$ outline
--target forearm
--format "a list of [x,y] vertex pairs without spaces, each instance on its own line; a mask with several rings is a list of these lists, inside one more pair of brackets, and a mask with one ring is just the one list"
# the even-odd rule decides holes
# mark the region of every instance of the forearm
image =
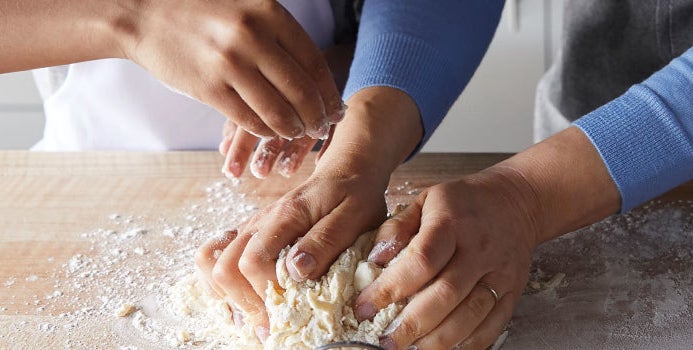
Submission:
[[62,1],[40,0],[7,0],[0,2],[0,62],[0,73],[57,65],[109,57],[122,57],[119,45],[119,38],[133,28],[131,10],[137,2],[128,0],[109,1],[99,0],[74,0]]
[[475,0],[469,1],[445,0],[432,2],[427,0],[397,1],[380,0],[368,0],[364,4],[354,58],[344,95],[346,99],[364,87],[375,86],[390,86],[406,92],[415,102],[420,112],[424,130],[419,146],[423,145],[432,134],[471,78],[486,51],[495,31],[504,2],[500,0]]
[[506,188],[510,198],[533,224],[535,231],[534,243],[538,244],[595,222],[617,212],[620,206],[620,196],[618,190],[598,152],[585,134],[576,127],[571,127],[532,147],[482,172],[490,177]]
[[423,132],[418,110],[413,100],[406,94],[398,89],[387,87],[369,87],[356,93],[345,103],[349,106],[345,119],[337,126],[330,144],[315,170],[319,172],[330,169],[340,171],[344,173],[353,173],[358,172],[372,174],[378,174],[387,180],[397,166],[401,164],[414,149],[421,139]]

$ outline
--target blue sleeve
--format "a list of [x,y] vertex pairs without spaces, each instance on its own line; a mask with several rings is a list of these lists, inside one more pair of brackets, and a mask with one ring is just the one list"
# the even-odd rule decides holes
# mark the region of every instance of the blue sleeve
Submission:
[[576,121],[575,125],[582,129],[592,142],[600,154],[621,195],[621,212],[625,212],[644,202],[657,196],[693,178],[693,47],[681,56],[640,84],[633,86],[625,94]]
[[425,135],[419,145],[417,151],[430,137],[471,78],[486,51],[495,32],[503,6],[504,0],[366,0],[362,10],[355,54],[344,93],[345,100],[361,89],[373,86],[386,86],[400,89],[413,98],[419,110]]

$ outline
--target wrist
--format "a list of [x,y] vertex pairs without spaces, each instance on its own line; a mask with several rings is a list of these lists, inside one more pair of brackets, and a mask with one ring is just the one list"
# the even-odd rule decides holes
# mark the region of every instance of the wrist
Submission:
[[599,154],[586,136],[578,128],[572,127],[486,170],[500,174],[515,187],[520,195],[515,199],[526,210],[526,214],[536,227],[535,245],[560,235],[573,231],[602,219],[618,211],[620,204],[620,195]]
[[397,89],[388,87],[370,87],[355,93],[346,103],[348,107],[344,120],[338,124],[329,146],[317,166],[316,172],[324,171],[331,168],[345,166],[354,171],[362,172],[366,174],[379,174],[389,180],[390,175],[414,150],[422,138],[423,132],[418,109],[414,101],[405,93]]

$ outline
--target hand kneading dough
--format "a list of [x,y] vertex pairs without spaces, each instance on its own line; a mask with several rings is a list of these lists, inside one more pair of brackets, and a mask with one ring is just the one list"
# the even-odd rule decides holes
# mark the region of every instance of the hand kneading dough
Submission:
[[374,233],[370,232],[361,236],[354,245],[341,254],[337,260],[330,268],[327,274],[317,281],[296,282],[289,277],[285,263],[288,247],[281,252],[277,265],[278,287],[270,282],[267,289],[266,307],[270,318],[270,335],[265,344],[265,349],[290,349],[294,350],[309,349],[335,341],[346,340],[357,340],[379,345],[378,338],[403,308],[403,304],[392,304],[378,312],[372,321],[358,322],[354,315],[353,304],[359,292],[379,275],[381,269],[376,265],[365,261],[369,252],[373,245]]
[[196,325],[195,329],[184,329],[189,335],[186,340],[202,341],[214,344],[214,348],[229,349],[301,350],[341,340],[355,340],[379,344],[378,338],[403,308],[403,304],[392,304],[377,313],[373,320],[359,323],[356,319],[352,308],[359,291],[372,282],[380,274],[381,268],[365,260],[373,245],[374,233],[368,233],[361,236],[354,245],[341,254],[325,276],[317,281],[296,282],[289,277],[285,263],[288,247],[282,251],[276,266],[279,285],[268,283],[266,305],[270,320],[270,335],[263,348],[256,337],[252,325],[246,322],[240,330],[234,326],[233,317],[226,302],[216,297],[193,275],[186,277],[171,288],[170,295],[171,308],[179,315],[194,320]]

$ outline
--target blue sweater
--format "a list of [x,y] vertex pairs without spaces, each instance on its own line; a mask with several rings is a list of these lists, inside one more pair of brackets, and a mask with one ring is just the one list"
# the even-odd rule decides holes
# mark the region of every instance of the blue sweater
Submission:
[[[360,89],[371,86],[387,86],[397,88],[409,94],[418,106],[425,134],[419,146],[426,142],[471,78],[486,51],[495,31],[503,5],[503,0],[366,0],[363,9],[354,59],[344,94],[345,100]],[[693,178],[693,48],[641,84],[636,85],[622,96],[573,123],[588,136],[600,154],[620,192],[622,200],[621,211],[626,212],[641,203]]]

